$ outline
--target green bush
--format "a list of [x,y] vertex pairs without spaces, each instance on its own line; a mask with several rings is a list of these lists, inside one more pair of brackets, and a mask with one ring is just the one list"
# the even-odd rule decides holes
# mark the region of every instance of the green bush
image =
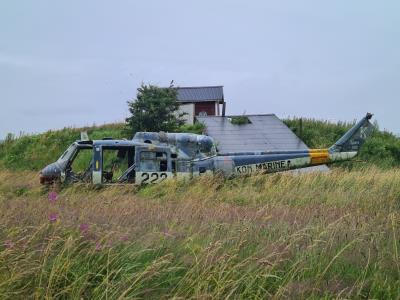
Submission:
[[231,117],[231,124],[236,125],[242,125],[249,124],[250,122],[247,116],[235,116]]
[[[311,148],[325,148],[330,146],[348,131],[354,124],[350,123],[341,122],[335,123],[331,122],[312,119],[306,119],[295,118],[284,120],[284,123],[295,133],[302,139],[307,146]],[[300,125],[302,122],[302,131]]]
[[198,122],[197,122],[192,125],[188,124],[186,124],[184,125],[179,128],[178,132],[192,133],[197,134],[203,134],[205,127],[204,123]]

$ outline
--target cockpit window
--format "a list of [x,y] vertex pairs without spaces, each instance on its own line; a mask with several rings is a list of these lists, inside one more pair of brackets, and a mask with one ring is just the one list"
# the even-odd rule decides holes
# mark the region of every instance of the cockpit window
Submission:
[[93,154],[91,148],[83,148],[79,147],[76,154],[74,154],[75,156],[71,162],[70,163],[70,167],[73,173],[77,175],[83,175],[90,172],[92,168],[92,158]]

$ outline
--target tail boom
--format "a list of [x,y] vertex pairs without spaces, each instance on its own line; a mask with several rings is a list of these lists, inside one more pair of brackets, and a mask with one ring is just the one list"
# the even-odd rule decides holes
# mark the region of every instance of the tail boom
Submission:
[[310,161],[310,165],[316,165],[327,164],[339,161],[349,160],[356,156],[358,153],[357,151],[341,152],[332,152],[328,149],[310,149],[309,152]]
[[365,117],[356,124],[337,141],[333,146],[328,149],[309,149],[310,161],[310,165],[316,165],[334,162],[338,161],[342,161],[351,159],[357,155],[362,145],[371,133],[373,126],[369,121],[372,117],[373,114],[367,113]]
[[247,174],[259,172],[268,173],[283,171],[311,166],[327,164],[340,161],[349,160],[356,156],[361,146],[370,134],[373,126],[369,121],[373,115],[367,114],[364,118],[355,125],[341,138],[330,148],[322,149],[313,149],[298,151],[289,151],[241,153],[231,153],[223,155],[219,155],[215,157],[214,167],[222,171],[227,174],[233,173],[240,174]]

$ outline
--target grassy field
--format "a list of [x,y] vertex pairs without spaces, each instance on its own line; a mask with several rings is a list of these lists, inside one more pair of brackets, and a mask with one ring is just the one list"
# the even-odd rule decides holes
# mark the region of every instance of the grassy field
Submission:
[[[57,159],[69,144],[79,138],[81,129],[67,128],[36,135],[26,135],[17,138],[10,136],[0,146],[0,299],[161,299],[214,299],[229,298],[238,299],[357,298],[400,299],[400,139],[391,133],[376,131],[363,147],[358,159],[364,161],[341,164],[328,174],[279,174],[227,180],[217,177],[205,177],[187,182],[171,181],[148,187],[120,186],[97,188],[82,185],[65,188],[59,191],[46,190],[39,186],[37,172],[45,165]],[[328,147],[352,125],[314,120],[303,120],[303,129],[299,130],[299,119],[291,119],[284,122],[312,148]],[[92,139],[128,137],[123,124],[111,124],[98,127],[85,128]],[[182,130],[197,133],[201,128],[191,127]]]
[[400,299],[400,171],[369,168],[361,171],[335,170],[327,174],[309,174],[301,175],[281,174],[225,180],[217,177],[206,177],[186,182],[169,181],[158,185],[139,188],[132,186],[120,186],[97,189],[87,186],[74,186],[58,191],[58,197],[39,187],[37,173],[30,171],[9,172],[4,170],[0,172],[0,299],[34,298],[39,299],[70,299],[161,299],[194,299],[337,298],[357,298]]

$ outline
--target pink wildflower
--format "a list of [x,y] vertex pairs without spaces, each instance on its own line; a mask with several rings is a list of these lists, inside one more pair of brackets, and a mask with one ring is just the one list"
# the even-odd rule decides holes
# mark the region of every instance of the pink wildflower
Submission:
[[58,218],[58,214],[56,213],[50,213],[48,217],[49,221],[52,223],[56,222]]
[[90,226],[86,223],[81,223],[83,224],[80,224],[79,228],[81,233],[84,235],[88,233],[89,227]]
[[54,191],[50,192],[48,195],[48,199],[51,203],[55,203],[58,197],[58,194]]

